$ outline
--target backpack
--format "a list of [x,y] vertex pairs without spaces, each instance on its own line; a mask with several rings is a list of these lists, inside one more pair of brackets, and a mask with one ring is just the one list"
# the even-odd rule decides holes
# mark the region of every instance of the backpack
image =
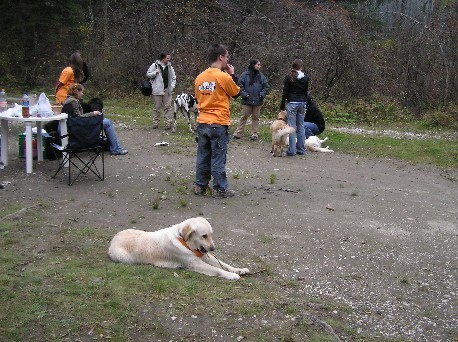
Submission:
[[150,79],[147,79],[143,81],[140,87],[140,89],[141,93],[145,96],[150,96],[152,93],[152,85]]
[[[140,89],[141,93],[145,96],[151,96],[152,92],[152,86],[151,79],[147,78],[149,79],[145,79],[141,84]],[[158,68],[158,66],[155,62],[156,68]]]

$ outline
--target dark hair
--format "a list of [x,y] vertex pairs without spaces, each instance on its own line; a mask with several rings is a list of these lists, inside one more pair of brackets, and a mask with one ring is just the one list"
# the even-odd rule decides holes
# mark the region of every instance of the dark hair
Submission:
[[292,64],[292,66],[289,72],[290,81],[293,82],[296,80],[298,74],[298,70],[300,70],[303,66],[303,61],[300,59],[295,59]]
[[249,72],[249,85],[253,85],[254,82],[259,78],[260,78],[259,71],[255,69],[255,65],[260,61],[257,59],[251,59],[249,62],[248,68]]
[[83,60],[79,51],[76,51],[70,55],[70,65],[73,70],[74,74],[75,81],[76,83],[80,83],[85,77],[83,69]]
[[216,62],[218,60],[219,56],[224,56],[228,51],[226,45],[216,44],[209,47],[208,52],[208,58],[210,63]]
[[161,52],[159,56],[159,60],[161,60],[165,58],[167,56],[171,54],[168,52]]
[[102,100],[99,98],[92,98],[88,103],[93,111],[98,111],[102,112],[104,106]]

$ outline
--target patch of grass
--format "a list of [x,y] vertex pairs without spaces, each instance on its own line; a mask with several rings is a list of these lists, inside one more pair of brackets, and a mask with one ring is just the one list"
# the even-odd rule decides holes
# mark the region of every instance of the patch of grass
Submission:
[[150,207],[155,210],[159,209],[160,201],[162,200],[159,198],[154,199],[150,204]]
[[274,184],[276,182],[277,176],[275,174],[271,174],[269,178],[269,184]]
[[260,234],[259,239],[260,242],[265,244],[266,243],[270,243],[276,240],[277,238],[273,236],[269,235],[261,235]]
[[188,202],[187,200],[180,197],[179,200],[179,206],[182,207],[186,207],[188,206]]
[[183,185],[179,185],[178,187],[177,185],[176,192],[176,193],[183,194],[187,192],[187,187]]
[[401,283],[405,285],[409,285],[411,284],[411,280],[408,278],[410,277],[404,276],[399,279],[400,283]]
[[[430,132],[431,128],[453,132],[458,129],[457,106],[450,105],[442,110],[429,111],[422,118],[418,119],[399,105],[382,98],[375,97],[366,101],[361,100],[329,105],[319,104],[329,125],[356,125],[374,128],[378,126],[387,129],[410,131]],[[355,135],[326,130],[324,134],[330,138],[330,146],[335,150],[340,152],[379,157],[394,158],[417,164],[433,164],[443,167],[458,168],[458,140],[437,140],[432,138],[426,140],[410,139],[396,139],[388,137]],[[105,107],[108,117],[131,126],[135,126],[147,128],[152,126],[152,105],[150,99],[138,94],[124,98],[105,101]],[[186,120],[179,120],[177,132],[173,136],[173,144],[166,148],[157,149],[161,153],[191,155],[195,155],[196,151],[195,134],[188,133]],[[274,119],[278,113],[281,94],[274,90],[266,97],[263,107],[263,118],[270,120]],[[271,139],[269,125],[261,125],[259,132],[259,139],[270,143]],[[235,119],[240,116],[241,110],[240,100],[231,101],[231,117]]]
[[426,140],[414,139],[399,139],[383,136],[375,136],[353,135],[329,130],[326,134],[329,138],[330,144],[334,150],[357,155],[377,157],[394,158],[417,164],[433,164],[444,167],[454,168],[458,168],[458,140],[436,140],[430,139]]
[[[183,270],[162,269],[146,265],[127,265],[110,262],[106,252],[113,232],[90,226],[78,227],[76,222],[70,227],[51,227],[56,238],[48,241],[45,249],[41,250],[42,239],[36,239],[32,233],[40,234],[45,211],[40,207],[33,212],[26,212],[20,221],[1,221],[10,227],[0,233],[0,305],[4,308],[9,307],[8,314],[1,314],[0,339],[11,341],[40,340],[53,340],[108,339],[117,341],[134,340],[141,336],[147,336],[152,340],[174,340],[177,332],[169,329],[170,318],[174,316],[185,321],[194,316],[205,319],[216,330],[225,330],[229,321],[231,326],[238,325],[233,333],[256,337],[257,341],[284,340],[299,341],[304,337],[320,331],[314,326],[284,324],[278,317],[292,316],[309,310],[310,298],[303,296],[292,298],[282,295],[281,287],[297,288],[297,281],[278,284],[268,281],[273,274],[262,272],[255,276],[243,277],[238,283]],[[255,262],[258,267],[266,268],[265,262],[261,259]],[[260,319],[273,323],[265,325],[254,324]],[[3,215],[17,210],[1,208]],[[24,251],[42,250],[39,254],[24,253]]]

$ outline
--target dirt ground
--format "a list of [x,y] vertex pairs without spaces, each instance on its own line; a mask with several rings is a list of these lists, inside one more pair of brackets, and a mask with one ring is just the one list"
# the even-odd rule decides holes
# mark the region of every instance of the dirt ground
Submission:
[[[434,166],[412,165],[395,160],[366,158],[340,153],[309,153],[305,156],[274,158],[270,156],[268,142],[230,141],[227,166],[230,188],[238,192],[236,197],[223,200],[194,196],[190,188],[194,176],[195,148],[181,146],[174,142],[174,135],[165,135],[159,130],[118,128],[119,140],[130,151],[127,156],[115,157],[106,154],[106,179],[100,183],[90,176],[68,187],[62,174],[55,179],[50,178],[57,165],[55,161],[34,162],[34,174],[26,175],[24,161],[14,156],[18,146],[10,139],[10,165],[0,172],[0,182],[5,186],[0,192],[0,206],[17,202],[29,207],[43,200],[52,203],[50,220],[55,224],[71,219],[83,226],[106,227],[114,232],[131,227],[144,230],[153,230],[171,225],[193,216],[205,216],[212,224],[219,255],[240,267],[256,268],[256,258],[272,266],[275,277],[299,281],[294,294],[330,299],[353,308],[345,319],[349,325],[374,337],[403,339],[415,341],[458,340],[457,262],[458,228],[458,170],[442,170]],[[153,146],[160,141],[170,142],[170,146]],[[152,209],[152,203],[160,203],[157,210]],[[242,256],[235,263],[231,255]]]

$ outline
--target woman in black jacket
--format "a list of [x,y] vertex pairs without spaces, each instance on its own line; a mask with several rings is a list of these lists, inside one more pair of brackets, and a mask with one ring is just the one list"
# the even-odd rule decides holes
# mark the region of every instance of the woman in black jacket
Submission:
[[288,124],[296,129],[296,136],[290,133],[289,140],[289,148],[286,154],[289,156],[300,155],[305,155],[305,148],[304,144],[305,140],[304,121],[305,111],[306,113],[309,76],[302,71],[303,65],[303,61],[300,59],[295,59],[289,72],[284,79],[284,84],[280,110],[285,110],[285,104],[288,117]]

